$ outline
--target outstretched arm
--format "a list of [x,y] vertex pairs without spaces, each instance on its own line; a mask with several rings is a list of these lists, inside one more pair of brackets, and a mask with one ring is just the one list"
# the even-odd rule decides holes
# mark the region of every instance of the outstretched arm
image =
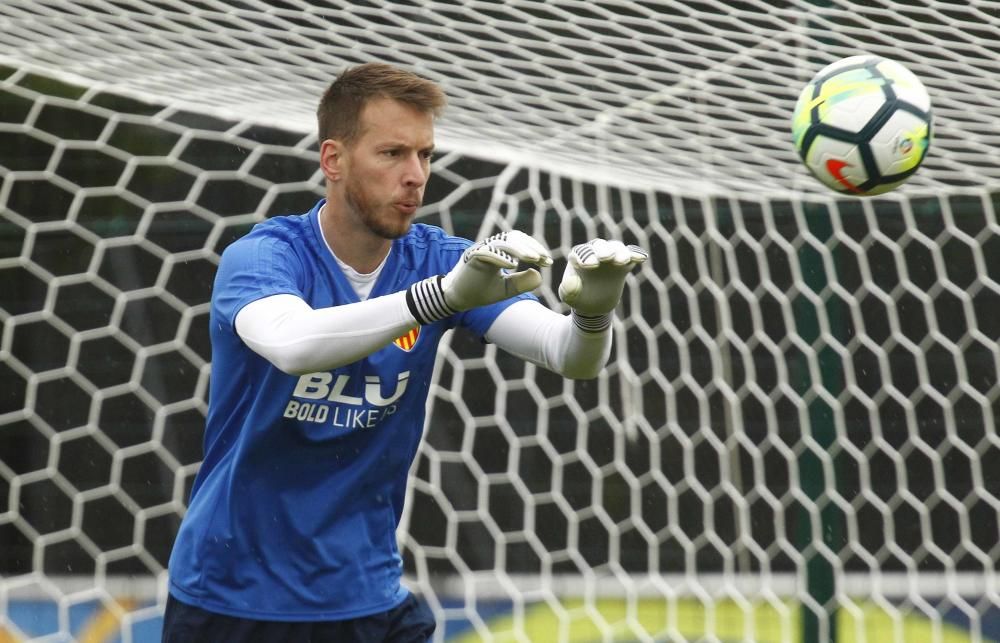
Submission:
[[497,235],[469,247],[450,272],[414,283],[408,290],[352,304],[316,309],[297,296],[288,294],[269,296],[246,305],[235,317],[236,332],[250,348],[286,373],[297,375],[327,370],[355,362],[377,351],[419,324],[429,324],[461,311],[502,301],[537,287],[542,278],[534,268],[509,273],[520,262],[547,265],[552,264],[547,249],[532,238],[517,231]]
[[236,332],[248,347],[286,373],[298,375],[327,370],[354,362],[379,350],[418,324],[406,304],[406,291],[336,307],[314,309],[301,298],[289,294],[273,295],[247,304],[237,315],[235,321]]
[[597,376],[608,360],[612,345],[612,333],[609,326],[597,332],[584,331],[573,320],[571,316],[558,314],[535,300],[525,300],[513,303],[499,315],[487,332],[485,338],[507,352],[539,366],[560,374],[571,379],[591,379]]
[[571,251],[559,290],[560,298],[571,307],[571,315],[560,315],[535,302],[519,302],[512,305],[499,315],[487,333],[486,338],[508,352],[572,379],[586,379],[596,377],[609,358],[612,343],[611,318],[623,292],[625,278],[632,269],[646,260],[647,254],[636,246],[627,246],[620,242],[596,239],[576,246]]

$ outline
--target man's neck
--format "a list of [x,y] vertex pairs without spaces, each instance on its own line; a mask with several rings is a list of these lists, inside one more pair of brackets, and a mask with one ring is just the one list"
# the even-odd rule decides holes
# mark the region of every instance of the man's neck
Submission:
[[328,246],[339,260],[361,274],[368,274],[376,270],[388,254],[392,244],[391,240],[380,237],[350,224],[330,208],[328,201],[319,212],[320,229]]

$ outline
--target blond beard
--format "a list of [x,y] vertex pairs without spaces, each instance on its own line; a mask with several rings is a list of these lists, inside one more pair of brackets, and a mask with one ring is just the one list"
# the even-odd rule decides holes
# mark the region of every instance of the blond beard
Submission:
[[357,216],[360,221],[372,232],[379,237],[391,240],[402,237],[409,231],[411,224],[411,219],[396,225],[380,220],[378,216],[378,208],[372,205],[368,198],[361,189],[356,189],[354,183],[349,181],[345,188],[345,199],[348,206]]

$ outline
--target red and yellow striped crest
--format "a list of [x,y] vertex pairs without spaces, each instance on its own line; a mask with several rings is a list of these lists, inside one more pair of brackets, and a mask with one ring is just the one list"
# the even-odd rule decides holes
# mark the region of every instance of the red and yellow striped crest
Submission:
[[410,351],[417,341],[419,334],[419,326],[409,330],[407,333],[393,340],[393,344],[405,351]]

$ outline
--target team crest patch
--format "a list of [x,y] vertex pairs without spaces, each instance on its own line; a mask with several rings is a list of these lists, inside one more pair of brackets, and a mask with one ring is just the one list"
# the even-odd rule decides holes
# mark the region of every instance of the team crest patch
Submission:
[[393,344],[405,351],[410,351],[417,341],[419,334],[419,326],[409,330],[407,333],[393,340]]

